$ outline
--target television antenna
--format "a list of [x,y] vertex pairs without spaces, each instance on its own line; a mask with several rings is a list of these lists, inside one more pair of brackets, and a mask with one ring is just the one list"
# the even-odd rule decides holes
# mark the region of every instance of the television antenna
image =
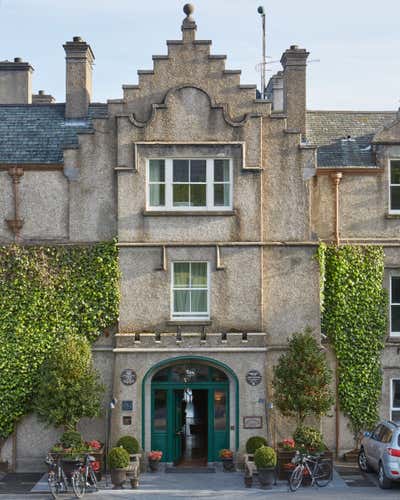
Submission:
[[259,6],[257,10],[261,17],[262,23],[262,61],[259,66],[260,66],[261,78],[261,96],[264,100],[265,98],[266,72],[266,18],[266,14],[265,10],[263,6]]

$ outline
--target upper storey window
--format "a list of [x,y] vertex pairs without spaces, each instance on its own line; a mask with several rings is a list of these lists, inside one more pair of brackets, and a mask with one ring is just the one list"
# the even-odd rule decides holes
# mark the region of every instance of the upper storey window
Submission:
[[390,184],[390,212],[400,213],[400,160],[390,160],[390,176],[389,180]]
[[148,209],[153,210],[182,211],[211,210],[232,210],[232,164],[230,159],[150,159],[148,163],[148,182],[147,201]]

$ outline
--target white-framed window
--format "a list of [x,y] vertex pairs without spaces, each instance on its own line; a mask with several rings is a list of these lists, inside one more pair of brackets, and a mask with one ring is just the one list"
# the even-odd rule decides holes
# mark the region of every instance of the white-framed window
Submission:
[[148,159],[147,164],[147,209],[156,211],[163,210],[169,211],[224,210],[231,210],[233,189],[232,176],[232,159],[223,159]]
[[390,213],[400,213],[400,159],[395,160],[389,160],[389,195],[390,199],[389,204],[389,209]]
[[390,336],[400,336],[400,272],[392,272],[390,278]]
[[173,262],[172,269],[172,309],[171,313],[172,319],[190,319],[194,320],[209,319],[209,294],[210,290],[209,283],[209,263],[196,261],[186,262]]
[[391,379],[391,398],[390,419],[393,421],[400,421],[400,379]]

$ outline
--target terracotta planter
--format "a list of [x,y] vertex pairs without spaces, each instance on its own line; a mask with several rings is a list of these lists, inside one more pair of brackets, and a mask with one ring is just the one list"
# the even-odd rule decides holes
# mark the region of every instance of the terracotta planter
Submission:
[[233,458],[223,458],[222,461],[223,466],[223,470],[226,472],[230,472],[234,471],[234,465]]
[[115,488],[122,488],[123,485],[126,480],[126,469],[122,468],[111,469],[111,481]]
[[159,465],[160,460],[150,460],[149,458],[149,467],[151,472],[155,472],[158,471]]
[[262,486],[268,486],[272,484],[274,480],[275,476],[275,469],[274,467],[270,467],[268,468],[258,468],[258,475],[259,481]]

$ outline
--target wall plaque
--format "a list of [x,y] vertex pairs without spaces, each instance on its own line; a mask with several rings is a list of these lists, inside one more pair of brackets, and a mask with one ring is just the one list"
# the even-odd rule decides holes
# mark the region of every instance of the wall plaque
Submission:
[[243,428],[248,429],[258,429],[262,428],[262,420],[263,420],[262,416],[246,416],[244,417],[243,418]]
[[123,416],[123,425],[131,425],[132,423],[132,417],[128,416]]
[[131,400],[123,400],[121,404],[122,407],[122,411],[132,411],[133,409],[133,401]]
[[136,382],[137,376],[134,370],[130,369],[124,369],[121,373],[120,377],[121,381],[124,385],[132,385]]
[[260,372],[257,370],[252,369],[254,370],[249,370],[246,375],[246,380],[249,385],[254,386],[258,385],[261,381],[262,380],[262,376]]

